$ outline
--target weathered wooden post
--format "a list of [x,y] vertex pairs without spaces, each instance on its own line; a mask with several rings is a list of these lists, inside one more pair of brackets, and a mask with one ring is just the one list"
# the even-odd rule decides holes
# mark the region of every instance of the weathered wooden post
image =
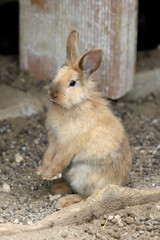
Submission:
[[65,57],[65,52],[66,40],[69,32],[73,29],[77,29],[79,32],[79,48],[81,53],[94,47],[103,47],[104,55],[103,63],[97,75],[98,85],[108,98],[116,99],[122,96],[127,92],[132,89],[134,77],[136,53],[137,23],[137,0],[65,0],[55,1],[57,0],[20,0],[20,61],[21,69],[29,70],[34,75],[41,77],[53,78],[55,72],[58,66],[64,63]]

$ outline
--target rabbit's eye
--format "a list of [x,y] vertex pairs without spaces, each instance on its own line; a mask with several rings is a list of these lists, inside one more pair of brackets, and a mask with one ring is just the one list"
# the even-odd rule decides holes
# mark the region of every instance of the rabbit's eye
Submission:
[[73,87],[74,85],[75,87],[76,81],[72,80],[71,82],[70,80],[69,86]]

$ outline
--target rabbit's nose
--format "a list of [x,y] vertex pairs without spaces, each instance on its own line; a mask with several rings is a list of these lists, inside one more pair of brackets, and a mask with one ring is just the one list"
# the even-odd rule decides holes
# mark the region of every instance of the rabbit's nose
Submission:
[[52,99],[58,98],[57,97],[58,94],[57,91],[55,91],[53,92],[52,90],[51,95]]

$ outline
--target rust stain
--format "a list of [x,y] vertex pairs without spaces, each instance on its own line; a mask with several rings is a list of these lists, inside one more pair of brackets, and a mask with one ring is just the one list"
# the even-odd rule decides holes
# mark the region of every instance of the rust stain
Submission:
[[[52,79],[53,77],[53,73],[50,68],[49,65],[50,67],[50,59],[49,59],[45,56],[38,57],[33,55],[32,53],[29,53],[28,58],[28,64],[29,68],[28,66],[30,73],[34,76],[36,76],[40,78],[45,78]],[[52,66],[52,69],[54,69],[54,66]]]
[[31,5],[35,5],[39,7],[41,10],[45,10],[46,12],[47,8],[47,0],[30,0],[31,4]]

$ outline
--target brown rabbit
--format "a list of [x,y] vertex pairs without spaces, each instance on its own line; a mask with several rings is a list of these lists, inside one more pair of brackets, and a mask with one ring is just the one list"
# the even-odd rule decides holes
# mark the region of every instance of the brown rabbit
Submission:
[[49,95],[51,102],[47,119],[48,137],[49,145],[45,153],[42,164],[38,169],[38,174],[42,174],[43,178],[48,180],[52,179],[58,174],[62,172],[63,178],[60,183],[55,184],[54,188],[55,192],[65,192],[69,190],[67,182],[76,194],[69,195],[60,199],[58,203],[60,207],[66,206],[80,201],[85,197],[89,196],[98,188],[110,184],[125,185],[131,166],[131,154],[127,136],[121,122],[114,116],[109,107],[107,102],[96,89],[95,83],[92,79],[92,73],[98,69],[102,60],[102,49],[96,48],[86,53],[79,58],[77,43],[78,34],[76,30],[72,30],[68,37],[67,44],[67,50],[66,63],[60,68],[50,86]]

